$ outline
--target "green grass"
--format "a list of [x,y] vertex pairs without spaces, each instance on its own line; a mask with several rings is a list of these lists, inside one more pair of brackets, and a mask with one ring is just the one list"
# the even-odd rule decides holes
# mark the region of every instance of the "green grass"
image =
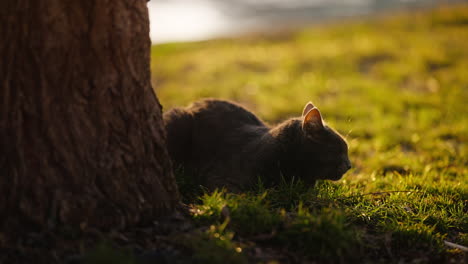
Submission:
[[[164,109],[184,105],[203,97],[216,97],[234,100],[245,105],[264,120],[274,123],[291,116],[298,116],[304,104],[310,100],[320,108],[325,120],[347,138],[354,168],[339,182],[319,182],[315,188],[309,188],[298,182],[285,183],[273,189],[265,189],[260,185],[249,193],[239,194],[217,192],[200,196],[185,184],[182,193],[193,206],[193,217],[200,226],[209,227],[194,239],[202,239],[210,245],[198,242],[192,246],[201,264],[207,257],[217,263],[267,262],[271,260],[290,261],[348,262],[355,259],[364,262],[439,262],[462,261],[462,252],[443,245],[444,240],[468,246],[468,70],[468,5],[434,10],[311,27],[296,31],[202,42],[157,45],[152,48],[153,84]],[[217,230],[226,235],[214,235]]]

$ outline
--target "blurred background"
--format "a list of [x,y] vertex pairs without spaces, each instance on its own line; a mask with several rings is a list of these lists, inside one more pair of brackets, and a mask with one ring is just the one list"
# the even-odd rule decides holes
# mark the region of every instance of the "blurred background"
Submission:
[[404,9],[413,9],[433,7],[437,5],[460,2],[456,0],[286,0],[160,0],[151,0],[148,5],[150,14],[151,28],[151,38],[154,43],[201,40],[216,37],[283,28],[289,28],[314,22],[327,21],[340,18],[352,17]]
[[232,100],[242,104],[268,123],[273,124],[294,116],[299,116],[306,102],[311,101],[320,109],[326,122],[347,137],[354,169],[347,175],[367,180],[371,174],[379,177],[390,171],[406,175],[425,175],[433,172],[434,176],[451,175],[454,181],[461,181],[456,177],[464,177],[468,183],[468,112],[468,5],[463,1],[399,0],[154,0],[149,2],[152,39],[154,43],[151,56],[152,82],[164,110],[174,107],[185,106],[203,97],[212,97]]

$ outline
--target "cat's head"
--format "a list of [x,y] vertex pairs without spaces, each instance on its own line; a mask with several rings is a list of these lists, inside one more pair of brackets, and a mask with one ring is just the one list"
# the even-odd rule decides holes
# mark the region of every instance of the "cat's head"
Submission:
[[286,157],[290,173],[291,172],[306,182],[313,183],[318,179],[339,180],[352,167],[348,155],[348,147],[346,142],[340,134],[325,124],[319,109],[310,102],[305,105],[301,119],[296,119],[295,126],[295,139],[294,149],[288,151],[289,157]]

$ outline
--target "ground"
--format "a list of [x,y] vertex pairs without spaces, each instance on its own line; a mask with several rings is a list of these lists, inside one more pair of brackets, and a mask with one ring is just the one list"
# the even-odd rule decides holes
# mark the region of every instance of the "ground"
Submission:
[[185,105],[202,97],[214,97],[234,100],[246,106],[260,117],[272,124],[300,114],[305,103],[310,100],[320,109],[326,122],[347,137],[353,169],[339,182],[321,182],[311,189],[298,182],[287,182],[273,189],[265,189],[260,186],[245,194],[231,194],[221,191],[197,196],[203,190],[179,179],[185,202],[190,205],[193,218],[201,233],[180,243],[194,252],[194,259],[201,263],[210,260],[215,263],[273,262],[348,262],[353,259],[371,263],[380,262],[461,262],[465,257],[461,250],[448,247],[444,241],[468,246],[468,106],[468,5],[323,24],[295,30],[192,43],[179,43],[154,46],[152,50],[153,85],[165,109]]

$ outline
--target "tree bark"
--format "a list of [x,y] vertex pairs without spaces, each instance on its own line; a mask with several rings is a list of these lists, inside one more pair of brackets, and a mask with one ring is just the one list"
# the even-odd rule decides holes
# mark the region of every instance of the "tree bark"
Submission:
[[146,0],[8,0],[0,2],[0,178],[0,228],[4,230],[19,223],[39,228],[59,224],[105,228],[119,228],[144,221],[173,209],[178,200],[178,193],[165,145],[165,135],[160,105],[150,83],[150,57],[149,22]]

